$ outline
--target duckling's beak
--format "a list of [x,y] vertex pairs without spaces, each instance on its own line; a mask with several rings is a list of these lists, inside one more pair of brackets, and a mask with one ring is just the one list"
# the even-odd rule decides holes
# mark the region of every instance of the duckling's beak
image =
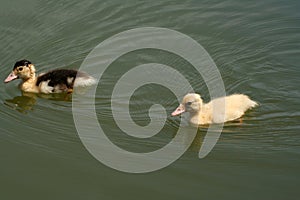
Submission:
[[18,78],[17,74],[16,76],[15,73],[12,71],[4,81],[4,83],[7,83]]
[[176,109],[174,112],[173,111],[171,115],[173,116],[176,116],[181,114],[185,112],[185,108],[183,104],[180,104]]

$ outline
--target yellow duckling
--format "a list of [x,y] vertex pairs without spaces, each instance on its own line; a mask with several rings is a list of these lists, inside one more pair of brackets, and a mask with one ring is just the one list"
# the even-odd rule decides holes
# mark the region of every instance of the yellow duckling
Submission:
[[[178,107],[172,114],[172,116],[176,116],[188,111],[190,115],[189,122],[195,125],[200,125],[216,123],[222,123],[238,119],[242,117],[247,110],[252,108],[258,105],[255,101],[251,100],[247,95],[239,94],[234,94],[229,96],[217,98],[213,100],[208,103],[204,103],[200,95],[195,93],[190,93],[183,98],[182,102]],[[219,106],[224,106],[225,104],[225,109],[218,107]],[[214,113],[213,109],[217,109]],[[224,109],[225,113],[221,113]]]

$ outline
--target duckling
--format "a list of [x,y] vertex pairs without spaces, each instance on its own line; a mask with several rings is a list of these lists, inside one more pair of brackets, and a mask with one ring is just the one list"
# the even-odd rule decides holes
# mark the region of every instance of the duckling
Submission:
[[[247,95],[241,94],[235,94],[228,96],[217,98],[213,100],[208,103],[204,103],[200,95],[195,93],[190,93],[185,95],[181,103],[178,107],[171,115],[176,116],[181,114],[185,112],[189,112],[190,116],[189,120],[191,124],[196,125],[202,125],[216,123],[222,123],[235,120],[241,118],[247,110],[253,108],[258,105],[255,101],[251,100]],[[223,109],[217,110],[214,113],[213,110],[219,106],[225,105],[225,113],[221,113]]]
[[20,86],[19,84],[20,89],[24,92],[49,94],[52,93],[72,93],[74,87],[83,87],[90,86],[96,83],[95,79],[91,76],[86,73],[71,69],[56,69],[36,76],[35,72],[36,72],[34,65],[28,60],[24,59],[16,62],[13,68],[13,70],[3,82],[7,83],[16,79],[22,79]]

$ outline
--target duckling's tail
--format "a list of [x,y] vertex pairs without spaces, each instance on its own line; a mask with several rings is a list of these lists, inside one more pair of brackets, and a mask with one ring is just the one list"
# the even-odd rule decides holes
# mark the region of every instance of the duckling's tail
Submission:
[[259,106],[259,103],[250,99],[249,108],[253,108]]

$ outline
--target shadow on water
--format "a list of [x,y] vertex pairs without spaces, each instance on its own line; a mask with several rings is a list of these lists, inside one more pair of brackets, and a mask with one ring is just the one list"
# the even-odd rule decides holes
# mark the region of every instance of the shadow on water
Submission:
[[[192,137],[194,137],[191,144],[188,149],[188,151],[195,152],[199,152],[204,142],[206,136],[211,136],[215,134],[218,135],[220,132],[220,136],[217,140],[217,143],[221,138],[223,133],[224,134],[234,134],[239,132],[239,130],[248,126],[251,126],[251,121],[249,124],[249,118],[248,120],[247,116],[243,116],[243,117],[236,120],[224,123],[222,127],[219,124],[195,126],[187,122],[185,118],[184,117],[182,126],[189,129],[193,128],[197,128],[197,132],[195,136],[190,134],[185,134],[184,136],[184,140],[188,141]],[[178,118],[168,118],[167,124],[168,124],[177,130],[180,126],[179,122],[180,123]],[[172,135],[172,138],[176,137],[177,131],[174,131]]]
[[[234,135],[239,134],[239,132],[243,129],[247,128],[248,126],[252,126],[250,122],[249,124],[248,121],[249,120],[242,118],[236,120],[224,123],[222,127],[218,124],[214,124],[210,126],[208,125],[200,125],[197,129],[197,133],[193,140],[193,141],[187,151],[200,153],[200,151],[205,152],[205,148],[206,149],[211,147],[213,152],[214,146],[220,141],[218,140],[222,140],[223,134],[227,134],[227,138],[229,133],[229,135]],[[185,137],[190,137],[189,135],[185,135]],[[212,140],[211,141],[212,138],[216,138]],[[191,124],[188,126],[192,126]],[[209,154],[210,150],[208,153]]]
[[24,114],[27,114],[28,112],[33,110],[35,105],[36,105],[38,99],[41,98],[56,101],[62,101],[71,102],[72,98],[72,94],[65,93],[57,94],[43,94],[27,93],[23,92],[22,95],[18,96],[13,97],[15,98],[9,99],[5,99],[4,104],[12,109]]

